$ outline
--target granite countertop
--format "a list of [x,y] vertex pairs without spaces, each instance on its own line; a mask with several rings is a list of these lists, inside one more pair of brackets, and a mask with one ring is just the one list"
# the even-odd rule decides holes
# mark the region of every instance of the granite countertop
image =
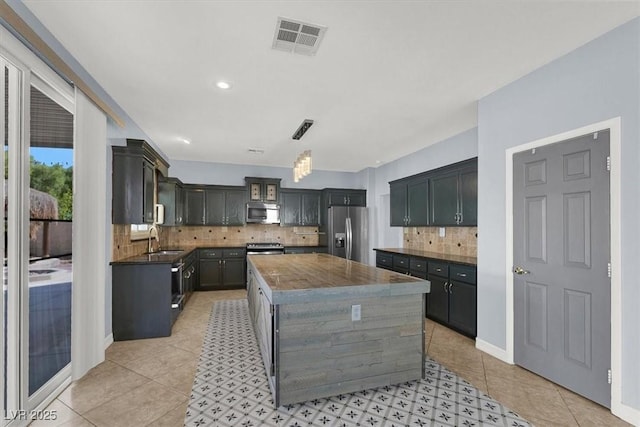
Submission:
[[326,254],[294,254],[285,256],[275,255],[248,255],[248,262],[252,264],[260,277],[269,289],[265,289],[268,298],[274,303],[313,301],[319,299],[343,298],[351,296],[364,297],[378,295],[421,294],[430,292],[430,282],[406,275],[378,268]]
[[414,249],[400,248],[376,248],[373,250],[387,252],[420,257],[425,258],[441,260],[445,261],[474,266],[477,266],[477,259],[476,257],[439,253]]
[[167,249],[167,251],[171,251],[171,253],[163,254],[163,250],[157,253],[137,255],[120,260],[111,262],[110,265],[140,264],[173,264],[186,256],[192,252],[194,248],[188,249]]

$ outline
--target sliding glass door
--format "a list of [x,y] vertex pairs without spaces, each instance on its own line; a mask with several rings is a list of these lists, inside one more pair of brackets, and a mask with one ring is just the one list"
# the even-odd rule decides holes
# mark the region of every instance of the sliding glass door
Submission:
[[0,190],[4,203],[4,240],[1,247],[3,259],[2,338],[3,347],[2,358],[4,384],[2,388],[3,425],[22,421],[70,377],[71,367],[72,228],[73,188],[73,150],[74,122],[72,100],[15,60],[0,56],[2,102],[0,129],[4,137],[4,148],[1,161],[3,185]]

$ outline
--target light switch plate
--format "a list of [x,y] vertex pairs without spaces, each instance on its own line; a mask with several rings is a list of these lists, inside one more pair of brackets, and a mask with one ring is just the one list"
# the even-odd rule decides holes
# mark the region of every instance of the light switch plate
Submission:
[[352,305],[352,311],[351,315],[352,321],[360,321],[361,319],[361,305],[357,304],[359,305]]

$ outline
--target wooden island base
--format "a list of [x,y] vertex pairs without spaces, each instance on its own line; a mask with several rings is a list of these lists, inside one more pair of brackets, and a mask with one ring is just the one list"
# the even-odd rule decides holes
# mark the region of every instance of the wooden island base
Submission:
[[429,282],[324,254],[248,256],[248,297],[252,320],[269,380],[276,407],[283,405],[409,381],[424,377],[424,298],[429,289]]

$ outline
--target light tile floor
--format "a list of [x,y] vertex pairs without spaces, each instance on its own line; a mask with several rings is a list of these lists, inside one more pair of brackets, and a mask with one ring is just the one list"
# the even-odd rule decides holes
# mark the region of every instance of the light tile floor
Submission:
[[[31,426],[182,426],[203,338],[213,301],[225,299],[245,298],[245,291],[195,292],[173,328],[172,336],[165,338],[115,342],[106,351],[106,361],[94,368],[82,379],[71,384],[47,409],[57,410],[58,418],[56,422],[34,422]],[[426,345],[428,355],[537,426],[627,426],[630,425],[611,415],[608,410],[519,367],[506,364],[476,349],[473,341],[431,321],[427,321]]]

